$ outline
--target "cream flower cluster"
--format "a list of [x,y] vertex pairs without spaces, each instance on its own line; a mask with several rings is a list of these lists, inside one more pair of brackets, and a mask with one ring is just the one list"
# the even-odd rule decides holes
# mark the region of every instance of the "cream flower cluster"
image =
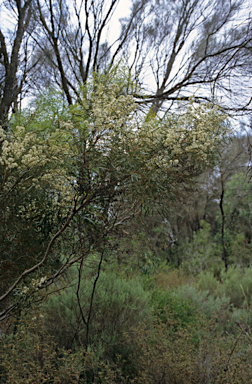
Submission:
[[186,111],[180,114],[177,118],[173,120],[169,117],[165,122],[155,123],[149,121],[143,125],[138,138],[139,144],[144,143],[145,146],[153,146],[154,142],[158,146],[159,142],[163,153],[154,155],[149,164],[155,164],[160,167],[172,167],[178,165],[182,154],[186,154],[202,163],[208,164],[209,159],[218,145],[223,141],[229,132],[227,125],[223,124],[226,118],[225,114],[220,114],[217,107],[210,105],[203,104],[195,106],[192,99]]
[[[0,157],[0,164],[5,166],[9,169],[18,167],[24,169],[29,169],[35,166],[43,166],[53,161],[57,161],[59,163],[64,164],[64,156],[69,154],[70,149],[67,142],[68,138],[63,130],[62,133],[58,130],[53,134],[44,142],[33,132],[26,132],[24,127],[17,126],[14,132],[11,136],[8,137],[0,126],[0,141],[2,137],[2,149]],[[66,122],[61,122],[61,125],[64,126],[65,130],[72,131],[72,123]]]
[[24,285],[21,291],[21,295],[25,295],[30,292],[36,290],[34,291],[38,291],[43,285],[46,281],[47,280],[47,276],[44,276],[38,279],[32,279],[31,283],[29,287]]
[[[227,133],[227,127],[224,123],[226,117],[220,113],[215,106],[201,104],[196,106],[192,98],[187,109],[176,116],[169,116],[165,119],[161,120],[154,116],[147,119],[139,111],[131,95],[120,95],[118,86],[113,85],[108,88],[99,85],[97,90],[90,98],[83,108],[78,110],[76,116],[71,114],[72,120],[60,122],[60,129],[52,132],[44,140],[35,132],[26,132],[24,127],[17,127],[10,137],[0,128],[0,140],[1,144],[0,161],[4,173],[4,186],[0,187],[9,189],[16,185],[17,181],[22,179],[21,188],[45,189],[56,207],[69,207],[76,193],[74,176],[69,176],[66,164],[71,167],[71,161],[77,157],[81,165],[84,151],[88,167],[90,167],[92,178],[101,171],[106,177],[107,165],[115,172],[127,171],[127,165],[137,172],[142,172],[142,168],[146,167],[151,172],[158,167],[165,171],[169,171],[180,166],[182,157],[200,164],[208,164],[216,147],[223,139]],[[81,139],[81,130],[84,125],[86,132],[85,138]],[[37,209],[31,203],[30,213]],[[28,214],[26,206],[20,214]],[[27,180],[22,176],[27,174]],[[83,154],[79,152],[82,147]]]
[[[65,164],[66,158],[70,158],[72,154],[70,147],[68,143],[71,131],[73,127],[71,123],[62,123],[62,131],[57,131],[53,133],[45,140],[41,139],[35,132],[26,132],[24,127],[16,127],[12,135],[7,135],[0,127],[0,140],[2,139],[0,158],[0,165],[2,166],[3,178],[3,185],[0,185],[0,189],[7,191],[11,189],[19,182],[19,187],[24,191],[32,187],[39,189],[47,189],[48,193],[52,198],[53,203],[57,206],[66,206],[73,200],[74,192],[72,186],[74,182],[74,178],[67,175]],[[20,213],[26,216],[35,211],[34,202],[31,202],[30,207],[26,206]]]
[[[181,160],[181,156],[185,155],[192,160],[193,159],[202,164],[210,164],[211,158],[217,145],[221,143],[227,134],[228,130],[224,123],[226,116],[219,112],[218,108],[210,104],[205,104],[195,105],[193,98],[190,101],[189,105],[186,110],[182,110],[178,116],[169,116],[161,121],[155,116],[146,120],[137,109],[132,96],[126,95],[118,96],[118,90],[115,84],[107,90],[100,86],[92,101],[92,107],[91,111],[86,108],[84,115],[89,117],[84,121],[89,133],[86,146],[89,148],[95,143],[96,148],[103,150],[103,156],[108,156],[112,151],[116,152],[122,151],[126,157],[135,149],[142,153],[144,158],[146,153],[147,168],[151,169],[154,166],[165,169],[179,166]],[[117,135],[116,148],[112,138]]]
[[115,132],[120,131],[125,124],[129,122],[130,116],[136,107],[132,96],[128,95],[117,96],[118,88],[114,85],[110,87],[109,92],[104,90],[102,86],[100,87],[97,95],[93,101],[92,113],[89,121],[86,121],[90,130],[99,132],[111,130]]
[[186,145],[182,145],[185,151],[197,154],[203,160],[207,160],[207,156],[209,152],[224,139],[228,131],[227,127],[223,124],[226,117],[224,114],[220,114],[217,107],[215,106],[203,104],[195,106],[194,105],[192,100],[185,114],[183,114],[179,117],[178,124],[180,128],[180,134],[179,143],[186,139]]
[[8,169],[16,168],[19,167],[25,169],[30,168],[37,165],[45,165],[48,160],[46,155],[43,152],[45,146],[41,144],[36,144],[37,138],[35,133],[25,133],[25,129],[22,127],[17,127],[12,137],[5,137],[8,135],[2,135],[4,139],[2,145],[2,152],[0,158],[0,164],[5,166]]

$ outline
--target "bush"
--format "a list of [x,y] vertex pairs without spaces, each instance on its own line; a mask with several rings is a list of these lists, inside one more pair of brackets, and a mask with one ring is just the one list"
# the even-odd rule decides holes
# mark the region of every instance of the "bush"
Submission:
[[19,323],[14,332],[2,334],[0,341],[0,383],[13,384],[77,384],[88,384],[95,383],[97,384],[126,383],[117,365],[119,361],[115,364],[110,364],[106,361],[102,361],[90,349],[86,350],[81,347],[77,348],[75,352],[59,348],[51,336],[46,332],[43,319],[40,314],[32,315],[20,318]]
[[183,269],[188,273],[194,276],[198,275],[200,272],[208,270],[214,272],[217,276],[223,263],[221,258],[222,252],[221,248],[217,242],[215,242],[211,233],[211,228],[209,224],[203,220],[201,222],[201,227],[198,231],[194,233],[193,240],[191,242],[187,239],[180,248],[182,264]]
[[226,274],[224,271],[221,275],[222,282],[223,283],[219,285],[216,293],[220,296],[224,294],[228,297],[230,297],[230,303],[236,308],[240,308],[249,307],[251,303],[252,293],[252,268],[249,268],[244,271],[242,268],[236,267],[230,267]]
[[175,331],[181,328],[185,328],[190,324],[195,324],[198,320],[199,314],[195,306],[186,297],[174,295],[171,291],[170,293],[163,291],[155,290],[152,295],[151,302],[154,309],[153,313],[155,317],[159,319],[163,323],[168,323],[171,319],[174,328],[170,327],[170,331]]
[[187,283],[189,279],[187,277],[182,269],[177,269],[168,267],[167,265],[162,265],[159,269],[154,278],[156,285],[162,289],[166,290],[170,288],[175,288],[182,285]]
[[[3,334],[0,340],[0,353],[1,357],[0,376],[0,382],[8,384],[37,384],[42,383],[49,384],[66,384],[70,383],[89,384],[93,383],[98,384],[186,384],[190,383],[199,384],[221,384],[225,383],[236,384],[251,382],[252,370],[251,362],[252,354],[250,345],[251,333],[248,329],[237,336],[223,334],[215,324],[199,318],[196,327],[192,323],[184,327],[177,328],[177,320],[167,307],[166,316],[167,322],[161,321],[155,316],[147,322],[140,323],[137,328],[133,328],[125,332],[119,344],[122,344],[125,352],[121,357],[117,356],[114,362],[109,364],[104,358],[103,362],[91,349],[76,348],[75,352],[59,348],[51,336],[46,333],[43,317],[39,314],[20,319],[14,333]],[[167,329],[174,329],[178,331],[170,333]]]
[[14,332],[2,335],[0,341],[0,353],[1,357],[0,368],[0,383],[21,384],[55,383],[60,384],[76,383],[79,377],[83,364],[83,350],[75,354],[63,349],[59,349],[51,337],[45,331],[42,318],[39,314],[33,315],[25,318],[19,319],[19,323]]
[[209,318],[214,317],[218,314],[223,310],[227,310],[229,307],[230,299],[224,295],[217,297],[211,296],[207,290],[201,291],[196,286],[190,285],[183,285],[173,292],[172,296],[177,298],[181,298],[181,297],[185,298],[199,311],[205,315]]
[[201,272],[197,277],[197,282],[198,280],[197,287],[198,287],[200,291],[207,291],[209,295],[210,295],[214,294],[217,289],[219,285],[219,281],[214,277],[213,273],[208,271],[203,271],[205,272]]
[[[245,334],[241,334],[237,337],[231,336],[223,336],[221,332],[217,330],[215,325],[204,320],[198,323],[199,327],[198,334],[195,333],[195,329],[189,326],[178,331],[171,336],[167,331],[167,325],[173,326],[171,318],[168,324],[155,320],[150,325],[142,324],[137,330],[133,330],[125,336],[129,345],[133,346],[133,353],[131,358],[134,363],[135,369],[134,383],[143,384],[186,384],[190,383],[197,384],[219,384],[228,383],[233,384],[248,383],[251,381],[252,367],[250,363],[252,356],[252,352],[250,347],[250,343]],[[166,318],[170,318],[168,313]]]
[[[149,294],[144,291],[140,283],[135,280],[126,280],[115,275],[117,274],[101,272],[95,291],[92,309],[90,316],[89,335],[89,344],[99,351],[100,355],[113,353],[113,349],[117,344],[124,331],[137,324],[145,318],[149,311],[148,303],[149,299]],[[46,322],[46,327],[49,333],[53,336],[60,347],[73,348],[74,346],[85,345],[87,328],[84,323],[83,318],[87,321],[89,314],[91,296],[95,277],[86,281],[82,281],[80,288],[80,306],[79,308],[76,293],[76,286],[73,286],[54,296],[50,299],[44,307],[44,311]]]

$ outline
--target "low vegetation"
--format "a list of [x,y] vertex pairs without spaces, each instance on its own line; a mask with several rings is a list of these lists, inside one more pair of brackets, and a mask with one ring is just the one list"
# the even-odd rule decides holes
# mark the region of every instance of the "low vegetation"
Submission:
[[252,310],[250,305],[252,293],[251,282],[251,267],[245,270],[233,268],[222,275],[222,280],[217,279],[210,272],[202,273],[193,278],[181,269],[173,269],[166,267],[161,267],[156,273],[148,276],[134,273],[131,277],[109,272],[102,272],[93,303],[92,320],[90,324],[88,349],[86,346],[87,330],[81,315],[87,317],[90,293],[93,278],[89,278],[80,290],[81,306],[76,302],[76,285],[52,295],[35,309],[23,310],[19,317],[7,324],[1,335],[1,383],[175,383],[248,383],[252,374],[251,366]]

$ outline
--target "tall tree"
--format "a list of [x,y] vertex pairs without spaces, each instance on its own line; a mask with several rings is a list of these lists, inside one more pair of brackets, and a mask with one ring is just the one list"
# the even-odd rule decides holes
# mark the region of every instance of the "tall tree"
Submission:
[[[5,2],[2,6],[2,18],[3,17],[12,15],[11,21],[6,20],[4,24],[1,19],[0,34],[0,124],[3,124],[6,119],[7,119],[9,111],[12,105],[15,112],[17,106],[17,99],[19,94],[21,93],[29,71],[31,70],[30,59],[32,48],[30,38],[29,38],[34,25],[31,25],[32,7],[32,0],[10,0]],[[9,29],[11,25],[12,29],[10,31]],[[3,6],[6,5],[5,10]]]
[[[251,101],[249,90],[245,91],[246,83],[251,75],[250,65],[251,43],[251,15],[247,2],[236,0],[210,1],[190,0],[169,1],[163,0],[153,0],[148,2],[145,12],[134,26],[136,32],[131,34],[134,39],[130,44],[136,46],[135,64],[135,72],[139,74],[142,83],[146,84],[145,79],[141,76],[142,68],[149,66],[156,89],[154,93],[150,92],[149,101],[154,112],[158,111],[165,101],[170,101],[165,104],[166,108],[170,106],[177,100],[185,100],[194,93],[199,99],[216,100],[228,109],[237,111],[249,106]],[[243,85],[243,96],[240,91]]]
[[[144,7],[144,2],[140,2],[134,9],[126,27],[123,27],[118,37],[114,35],[108,39],[106,37],[112,18],[114,12],[120,0],[103,1],[97,0],[94,1],[86,0],[79,3],[76,1],[69,3],[64,0],[47,0],[45,1],[37,0],[38,21],[41,27],[38,31],[37,41],[39,41],[37,48],[37,55],[46,57],[46,68],[50,68],[50,72],[53,74],[55,82],[61,87],[69,104],[73,104],[73,98],[80,100],[80,84],[85,84],[89,76],[113,65],[116,59],[121,57],[126,41],[130,39],[131,27],[134,20]],[[44,39],[41,39],[41,30],[44,34]]]
[[[141,87],[148,87],[149,96],[142,97],[138,94],[138,101],[150,104],[154,114],[164,105],[166,109],[179,100],[187,100],[193,93],[198,100],[213,100],[223,104],[226,109],[241,112],[251,109],[248,81],[251,75],[251,16],[246,9],[246,2],[237,0],[210,1],[190,0],[168,1],[162,0],[149,0],[133,1],[130,15],[121,20],[121,29],[117,34],[112,30],[113,13],[120,0],[111,0],[110,2],[86,0],[80,3],[74,2],[73,7],[66,0],[44,1],[37,0],[39,18],[45,37],[39,48],[48,58],[57,83],[61,86],[70,105],[74,96],[79,98],[79,85],[85,83],[89,75],[102,69],[110,68],[119,58],[127,58],[132,74]],[[241,96],[241,86],[243,91]]]

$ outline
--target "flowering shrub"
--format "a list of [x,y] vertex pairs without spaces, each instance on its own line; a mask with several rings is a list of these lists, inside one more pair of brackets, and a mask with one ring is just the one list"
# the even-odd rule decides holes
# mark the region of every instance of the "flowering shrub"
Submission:
[[[156,208],[165,198],[175,198],[178,185],[188,182],[205,168],[214,162],[216,149],[229,134],[227,126],[224,122],[225,118],[218,110],[210,105],[195,106],[192,99],[187,111],[182,111],[179,116],[167,116],[162,119],[156,116],[145,118],[131,96],[122,92],[122,86],[112,79],[88,84],[83,92],[82,104],[74,105],[54,118],[48,119],[49,112],[42,111],[41,115],[27,121],[23,127],[18,126],[6,132],[1,129],[0,170],[0,251],[3,255],[0,276],[7,276],[1,288],[1,292],[7,291],[2,300],[6,298],[26,276],[39,270],[41,275],[32,278],[38,279],[47,274],[49,281],[52,274],[57,277],[71,265],[84,259],[91,252],[97,251],[101,253],[110,244],[109,236],[118,234],[118,229],[140,212],[143,206]],[[69,233],[63,247],[60,240],[65,233]],[[66,256],[62,265],[62,247]],[[7,287],[10,282],[14,282],[8,291]]]

